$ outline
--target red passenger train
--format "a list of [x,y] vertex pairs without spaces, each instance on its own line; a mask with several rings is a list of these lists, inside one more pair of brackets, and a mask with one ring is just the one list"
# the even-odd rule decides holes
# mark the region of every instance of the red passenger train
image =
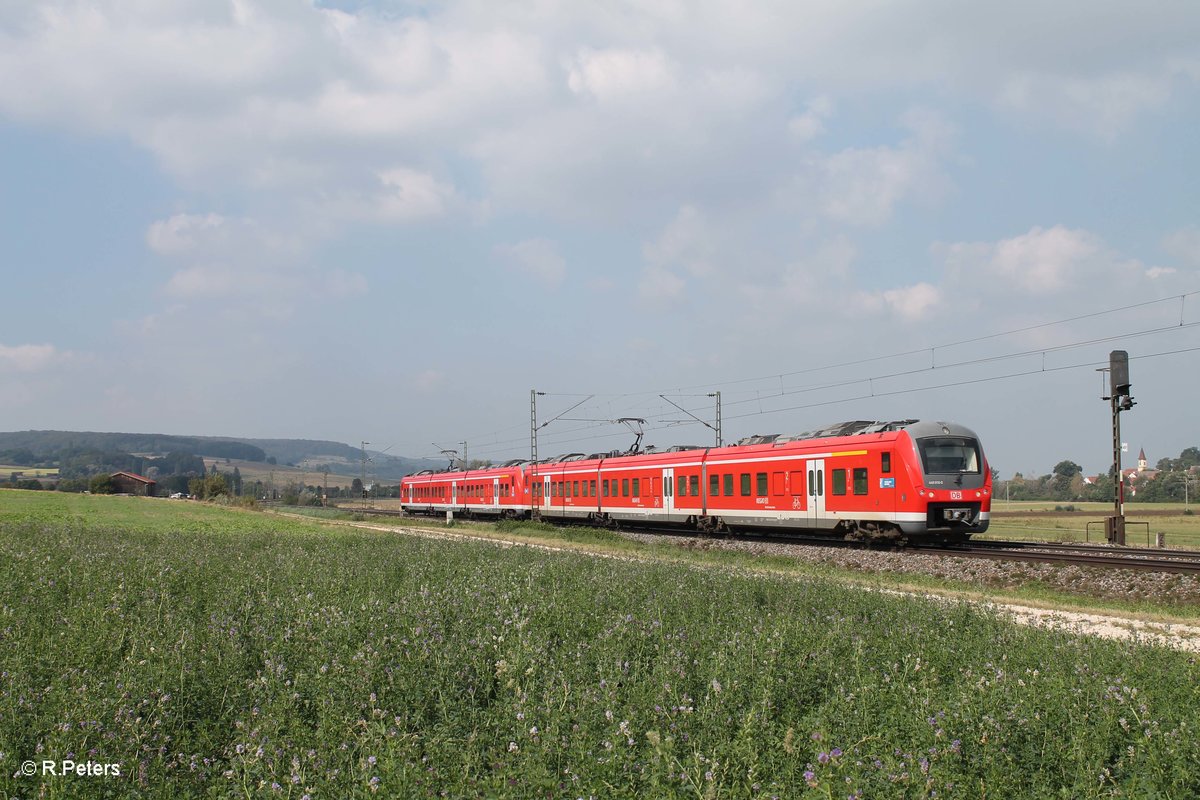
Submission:
[[905,420],[892,422],[849,422],[794,436],[755,436],[734,445],[716,448],[681,448],[647,453],[571,454],[540,462],[516,461],[480,470],[424,472],[403,478],[400,488],[403,510],[412,513],[453,513],[506,517],[530,517],[536,508],[541,517],[614,525],[622,522],[682,527],[713,531],[777,529],[818,531],[846,538],[931,538],[963,540],[988,528],[992,489],[991,473],[977,435],[955,423]]

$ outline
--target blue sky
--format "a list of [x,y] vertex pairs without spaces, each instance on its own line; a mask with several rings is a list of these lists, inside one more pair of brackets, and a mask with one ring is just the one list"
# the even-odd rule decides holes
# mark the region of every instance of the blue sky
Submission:
[[369,441],[395,455],[422,456],[467,440],[470,455],[497,459],[528,455],[529,389],[539,388],[542,421],[584,403],[541,431],[541,453],[618,448],[631,439],[616,417],[646,417],[647,444],[708,443],[711,435],[659,396],[711,420],[710,392],[723,392],[726,440],[761,432],[798,432],[843,419],[946,418],[976,428],[1000,473],[1045,473],[1066,457],[1097,473],[1109,461],[1109,416],[1096,372],[1112,349],[1128,349],[1137,407],[1122,419],[1126,441],[1155,460],[1200,442],[1194,404],[1200,368],[1200,7],[1180,2],[880,2],[322,3],[281,0],[78,1],[0,4],[0,429],[50,428]]

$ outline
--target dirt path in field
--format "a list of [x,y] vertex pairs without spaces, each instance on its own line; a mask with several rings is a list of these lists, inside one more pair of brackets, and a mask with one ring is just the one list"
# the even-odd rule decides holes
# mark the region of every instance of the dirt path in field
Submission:
[[1013,604],[983,603],[985,607],[993,608],[1000,613],[1010,615],[1015,623],[1067,630],[1071,632],[1107,638],[1155,644],[1185,651],[1200,653],[1200,626],[1177,623],[1160,622],[1088,613],[1044,609]]

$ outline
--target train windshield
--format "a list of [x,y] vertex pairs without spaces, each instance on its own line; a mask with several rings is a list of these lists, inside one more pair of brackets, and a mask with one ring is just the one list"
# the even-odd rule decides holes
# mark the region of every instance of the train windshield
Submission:
[[977,444],[974,439],[958,437],[939,437],[921,439],[917,442],[925,474],[979,474],[981,470],[981,461]]

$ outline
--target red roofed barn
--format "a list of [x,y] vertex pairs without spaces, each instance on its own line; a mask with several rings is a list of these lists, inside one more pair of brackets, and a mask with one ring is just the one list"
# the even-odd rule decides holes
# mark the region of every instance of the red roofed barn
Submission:
[[115,493],[122,493],[140,496],[155,496],[156,481],[133,473],[125,472],[116,472],[109,477]]

